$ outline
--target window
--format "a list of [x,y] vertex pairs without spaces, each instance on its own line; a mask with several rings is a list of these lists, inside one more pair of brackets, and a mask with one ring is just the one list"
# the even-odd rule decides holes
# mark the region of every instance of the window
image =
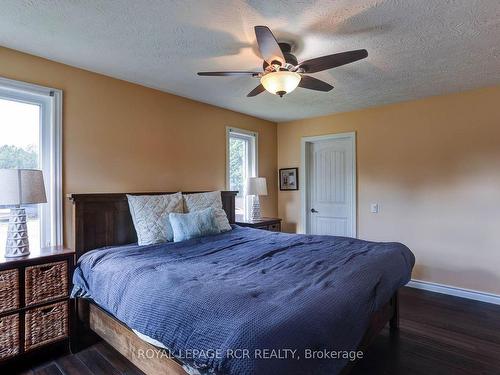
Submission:
[[246,198],[244,190],[247,177],[253,177],[257,176],[258,134],[254,132],[228,127],[226,132],[227,138],[227,189],[238,192],[236,199],[236,215],[241,218],[246,216],[246,213],[249,212],[249,200]]
[[[25,206],[27,215],[30,248],[34,249],[45,246],[62,245],[62,199],[61,176],[61,146],[60,142],[61,126],[61,101],[62,95],[61,91],[15,81],[0,78],[0,168],[14,168],[39,169],[43,171],[47,200],[47,204]],[[4,248],[6,240],[9,214],[10,209],[0,207],[0,249]]]

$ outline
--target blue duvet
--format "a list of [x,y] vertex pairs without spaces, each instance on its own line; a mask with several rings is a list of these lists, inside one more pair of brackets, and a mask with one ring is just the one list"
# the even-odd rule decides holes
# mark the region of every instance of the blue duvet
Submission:
[[74,274],[73,296],[88,296],[128,326],[164,344],[179,359],[204,373],[244,375],[337,374],[349,360],[342,351],[356,350],[374,312],[387,302],[395,291],[409,281],[415,258],[408,248],[398,243],[376,243],[341,237],[286,234],[236,227],[231,232],[175,243],[167,243],[142,247],[135,245],[94,250],[82,256]]

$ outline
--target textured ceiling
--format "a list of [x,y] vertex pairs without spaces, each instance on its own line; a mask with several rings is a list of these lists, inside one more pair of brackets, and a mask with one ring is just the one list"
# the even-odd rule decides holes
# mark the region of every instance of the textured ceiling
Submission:
[[[120,1],[96,0],[2,0],[0,16],[0,45],[190,98],[274,121],[297,119],[458,91],[500,83],[500,0],[347,0],[343,1],[211,0],[124,0]],[[313,75],[334,85],[335,89],[328,93],[320,93],[299,88],[283,98],[264,93],[254,98],[246,98],[246,94],[258,84],[258,79],[241,77],[197,77],[196,72],[202,70],[235,70],[260,69],[261,63],[255,44],[254,25],[268,25],[279,39],[294,42],[298,61],[331,53],[363,48],[369,51],[368,59]]]

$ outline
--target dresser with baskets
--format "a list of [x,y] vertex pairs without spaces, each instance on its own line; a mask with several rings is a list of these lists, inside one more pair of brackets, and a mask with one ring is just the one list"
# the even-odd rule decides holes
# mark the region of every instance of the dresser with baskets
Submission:
[[18,258],[0,258],[0,367],[31,354],[42,354],[46,350],[54,350],[56,345],[61,348],[68,347],[70,332],[70,311],[69,296],[71,281],[71,276],[74,265],[74,251],[62,248],[46,248],[35,252],[26,257]]

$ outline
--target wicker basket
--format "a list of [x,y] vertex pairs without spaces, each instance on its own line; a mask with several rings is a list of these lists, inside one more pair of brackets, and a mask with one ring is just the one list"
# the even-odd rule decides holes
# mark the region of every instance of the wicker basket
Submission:
[[0,360],[14,356],[18,354],[20,350],[19,335],[19,314],[12,314],[0,318]]
[[68,336],[68,306],[66,301],[26,311],[25,320],[25,339],[24,346],[26,351],[59,340]]
[[13,270],[0,271],[0,313],[18,308],[19,306],[19,283],[18,270],[13,268]]
[[25,270],[25,300],[26,306],[50,301],[57,298],[66,297],[68,293],[68,267],[66,261],[39,265],[28,267]]

